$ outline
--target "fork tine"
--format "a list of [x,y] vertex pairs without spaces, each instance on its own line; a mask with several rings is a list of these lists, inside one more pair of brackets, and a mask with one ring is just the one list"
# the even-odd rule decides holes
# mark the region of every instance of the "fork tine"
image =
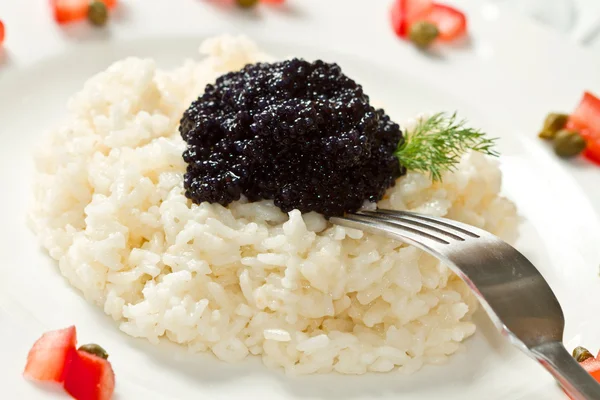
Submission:
[[410,226],[377,214],[371,215],[349,214],[344,217],[333,217],[329,219],[333,223],[338,223],[343,226],[347,226],[375,233],[385,232],[389,236],[409,243],[421,248],[423,243],[430,247],[442,244],[449,244],[448,241],[429,232],[427,232],[414,226]]
[[451,229],[461,234],[476,238],[481,237],[481,233],[478,232],[477,228],[452,220],[444,218],[422,215],[406,211],[399,211],[384,209],[378,209],[377,212],[380,213],[401,218],[401,217],[428,222],[442,227]]
[[466,239],[457,234],[450,232],[447,228],[443,229],[430,223],[426,223],[425,220],[419,221],[414,220],[409,217],[404,215],[400,215],[389,213],[381,213],[369,211],[365,211],[360,213],[366,215],[375,217],[378,216],[382,218],[388,218],[394,221],[402,222],[402,223],[412,227],[417,227],[423,230],[428,233],[433,234],[441,235],[449,239],[460,241],[464,241]]

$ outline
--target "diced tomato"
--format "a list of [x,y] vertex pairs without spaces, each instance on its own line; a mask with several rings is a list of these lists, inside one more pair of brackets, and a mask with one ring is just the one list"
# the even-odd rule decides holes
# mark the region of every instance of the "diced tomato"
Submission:
[[117,5],[118,0],[102,0],[108,8],[112,9],[113,8]]
[[28,355],[26,366],[24,372],[25,377],[36,380],[43,381],[63,382],[65,377],[65,368],[70,362],[76,351],[76,330],[74,326],[65,329],[48,332],[35,342]]
[[419,21],[427,21],[436,25],[440,33],[438,38],[443,41],[451,41],[465,34],[467,29],[467,22],[465,14],[455,8],[441,4],[435,3],[429,0],[396,0],[393,4],[391,12],[392,26],[397,35],[401,37],[406,38],[412,24]]
[[595,163],[600,165],[600,137],[596,137],[592,139],[587,139],[587,147],[583,154],[586,158]]
[[64,387],[67,392],[77,400],[109,400],[114,392],[115,382],[114,373],[110,363],[106,360],[98,356],[81,351],[76,351],[67,369],[64,383]]
[[396,0],[393,4],[390,12],[391,20],[392,27],[395,33],[400,37],[406,37],[406,23],[401,4],[401,0]]
[[50,0],[54,15],[56,21],[61,24],[77,21],[86,18],[88,11],[89,1],[83,0]]
[[577,108],[570,116],[568,122],[569,126],[576,128],[578,130],[585,129],[589,129],[600,134],[600,99],[589,92],[585,92]]
[[580,365],[598,381],[600,382],[600,360],[599,360],[595,358],[590,358],[580,363]]
[[[87,17],[90,1],[88,0],[50,0],[50,3],[53,10],[55,20],[61,24],[78,21],[86,18]],[[117,4],[119,0],[102,0],[108,8],[114,8]]]
[[436,25],[439,31],[439,40],[444,41],[451,41],[465,34],[467,29],[467,22],[465,14],[455,8],[441,4],[433,3],[432,9],[429,12],[423,19]]
[[284,0],[259,0],[263,3],[272,4],[282,4],[286,1]]
[[0,44],[1,46],[5,38],[5,27],[2,21],[0,19]]
[[570,116],[565,129],[578,131],[586,140],[587,144],[587,148],[584,152],[584,156],[592,161],[600,164],[600,99],[589,92],[585,92],[579,104],[574,112]]
[[414,22],[425,19],[425,17],[431,10],[434,4],[429,0],[395,0],[391,10],[391,16],[392,26],[396,34],[401,37],[406,38],[408,35],[409,28]]

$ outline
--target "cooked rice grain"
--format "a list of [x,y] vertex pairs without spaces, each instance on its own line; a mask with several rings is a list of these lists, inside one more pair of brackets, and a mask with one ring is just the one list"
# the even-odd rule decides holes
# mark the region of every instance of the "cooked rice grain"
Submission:
[[[200,49],[206,57],[200,62],[188,61],[175,71],[159,71],[152,60],[125,59],[89,80],[69,104],[69,115],[63,126],[46,136],[36,156],[35,206],[30,217],[43,245],[58,262],[61,273],[92,302],[101,306],[127,334],[157,343],[164,337],[198,351],[211,350],[218,358],[230,362],[242,360],[249,354],[261,355],[266,365],[285,368],[289,373],[322,373],[334,371],[350,374],[389,371],[397,367],[410,374],[424,364],[443,362],[476,328],[469,318],[477,304],[465,285],[435,258],[395,241],[330,224],[319,214],[282,213],[271,201],[236,202],[225,208],[216,204],[192,204],[184,195],[182,184],[184,145],[177,130],[178,120],[189,103],[218,75],[249,63],[269,59],[245,38],[221,37],[206,41]],[[483,228],[509,240],[514,239],[517,223],[515,207],[499,195],[501,175],[495,162],[475,152],[464,156],[456,172],[444,176],[443,183],[433,184],[427,176],[413,172],[400,179],[379,205],[386,208],[415,211],[454,218]]]

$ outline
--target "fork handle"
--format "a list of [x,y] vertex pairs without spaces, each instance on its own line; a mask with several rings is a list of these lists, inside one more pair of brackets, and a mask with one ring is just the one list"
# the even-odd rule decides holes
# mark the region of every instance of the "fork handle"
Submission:
[[585,371],[560,342],[549,342],[530,349],[534,356],[554,377],[561,385],[567,394],[574,400],[600,400],[600,385],[589,373]]

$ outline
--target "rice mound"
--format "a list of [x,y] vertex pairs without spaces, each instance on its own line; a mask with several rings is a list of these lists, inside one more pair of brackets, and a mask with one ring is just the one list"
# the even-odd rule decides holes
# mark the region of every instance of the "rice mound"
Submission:
[[[152,60],[130,58],[119,62],[89,80],[69,102],[69,115],[63,126],[47,135],[36,154],[35,202],[31,215],[32,225],[50,256],[58,261],[60,271],[88,300],[102,307],[127,334],[157,343],[163,336],[196,352],[211,350],[219,359],[231,362],[242,360],[250,354],[261,355],[267,366],[280,367],[293,374],[337,372],[348,374],[389,371],[397,367],[409,373],[428,363],[441,363],[459,348],[461,342],[476,331],[470,317],[478,304],[464,283],[442,263],[412,246],[331,224],[318,213],[282,212],[270,201],[248,202],[243,199],[226,207],[205,203],[194,205],[185,197],[182,181],[186,166],[182,158],[185,145],[177,130],[182,113],[215,77],[253,62],[271,59],[246,38],[225,36],[207,40],[200,48],[205,57],[199,62],[188,61],[174,71],[159,71]],[[499,195],[502,177],[495,161],[477,153],[466,154],[455,172],[443,175],[443,183],[432,183],[426,175],[410,172],[399,180],[378,205],[383,208],[414,211],[453,218],[485,229],[510,241],[516,236],[517,220],[514,204]]]

